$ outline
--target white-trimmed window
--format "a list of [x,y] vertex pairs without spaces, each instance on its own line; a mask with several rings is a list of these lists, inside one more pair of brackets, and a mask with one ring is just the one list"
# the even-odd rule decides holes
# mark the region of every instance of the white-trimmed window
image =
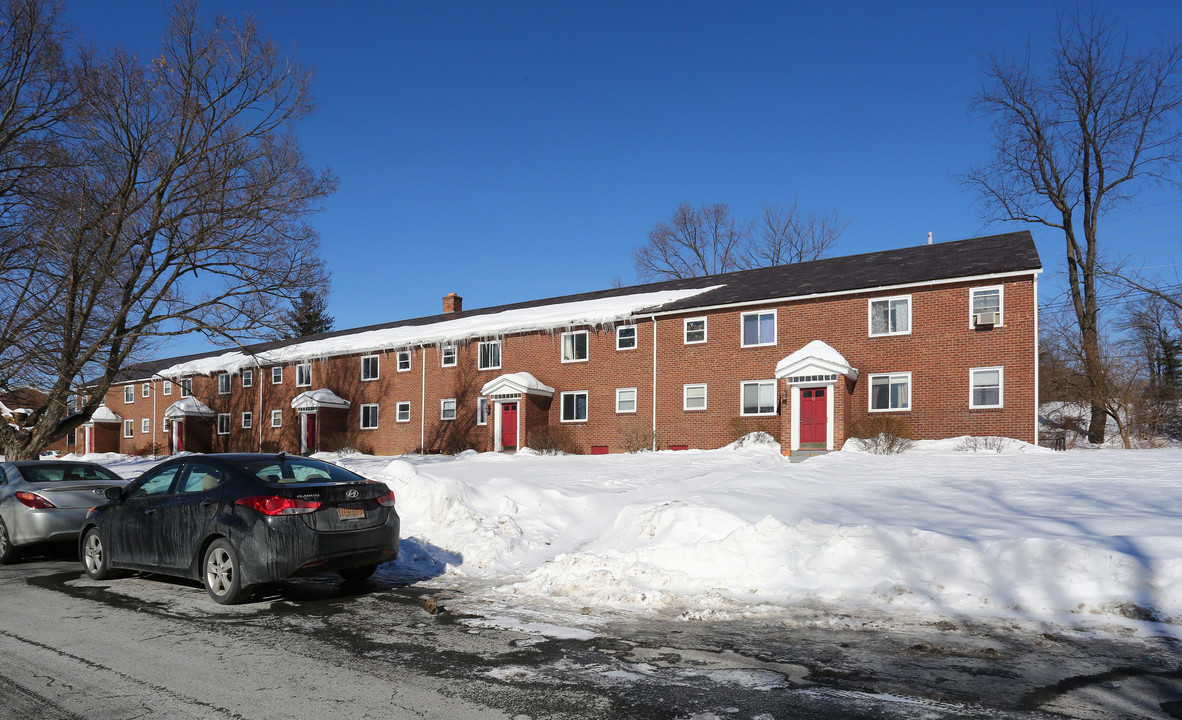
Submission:
[[218,394],[229,394],[231,391],[231,376],[227,373],[220,373],[217,377],[217,390]]
[[771,310],[764,311],[741,313],[741,347],[770,346],[776,344],[776,310]]
[[277,428],[282,426],[282,410],[276,409],[271,411],[270,419],[270,423],[272,428]]
[[170,419],[164,418],[161,425],[161,429],[163,433],[169,433],[171,428],[171,424]]
[[562,345],[562,362],[565,363],[588,361],[588,331],[573,331],[564,333],[561,335]]
[[241,416],[241,427],[244,429],[248,429],[252,428],[253,422],[253,416],[252,412],[243,412]]
[[217,435],[228,435],[230,431],[230,413],[219,413],[217,416]]
[[123,423],[123,438],[132,438],[134,435],[134,421],[130,419],[126,419]]
[[179,381],[180,387],[180,396],[183,398],[192,396],[192,378],[184,378]]
[[411,402],[398,402],[396,405],[396,422],[402,423],[410,421],[411,406]]
[[253,386],[253,369],[243,369],[241,372],[241,388],[248,388]]
[[478,370],[482,370],[497,369],[501,368],[501,341],[487,341],[478,343]]
[[485,397],[478,397],[477,402],[477,417],[476,421],[477,425],[487,425],[488,419],[488,399]]
[[397,372],[409,372],[412,368],[412,352],[409,350],[401,350],[397,352]]
[[379,404],[362,404],[360,407],[360,429],[377,429],[379,418]]
[[142,397],[147,398],[151,396],[151,385],[148,383],[143,383],[141,387],[143,388],[141,393]]
[[456,419],[456,398],[441,399],[441,420],[448,421]]
[[168,396],[172,394],[172,390],[173,384],[171,380],[163,380],[163,395]]
[[707,407],[707,384],[703,383],[683,384],[683,409],[688,411],[693,410],[705,410]]
[[1002,408],[1004,399],[1003,394],[1004,367],[993,367],[971,368],[970,373],[970,408]]
[[874,412],[911,410],[911,372],[902,373],[874,374],[869,375],[870,401],[870,411]]
[[633,325],[621,326],[616,328],[616,350],[627,350],[637,348],[637,327]]
[[576,391],[574,392],[565,392],[561,393],[561,422],[586,422],[588,417],[588,391]]
[[868,300],[869,316],[869,336],[880,336],[909,334],[911,330],[911,295]]
[[135,397],[135,391],[134,386],[130,385],[126,385],[124,388],[124,404],[133,404]]
[[311,367],[310,363],[301,363],[296,365],[296,370],[297,374],[296,383],[296,387],[308,387],[312,385],[311,374]]
[[633,413],[637,412],[637,388],[620,388],[616,389],[616,411],[618,414]]
[[361,381],[371,381],[378,380],[380,368],[378,355],[361,356]]
[[141,434],[147,434],[151,432],[151,421],[148,417],[141,420]]
[[[979,325],[983,327],[1000,326],[1004,324],[1004,289],[1002,285],[974,288],[970,289],[970,327],[978,327],[978,318],[984,321]],[[991,323],[986,321],[990,319],[994,321]]]
[[283,384],[283,366],[274,366],[271,371],[272,379],[272,385]]
[[749,381],[741,383],[741,415],[776,415],[776,380],[765,380],[763,381]]
[[442,347],[441,356],[441,367],[455,367],[457,364],[457,348],[453,345],[447,345]]
[[684,320],[684,344],[692,344],[705,343],[707,340],[707,318],[702,317],[698,318],[689,318]]

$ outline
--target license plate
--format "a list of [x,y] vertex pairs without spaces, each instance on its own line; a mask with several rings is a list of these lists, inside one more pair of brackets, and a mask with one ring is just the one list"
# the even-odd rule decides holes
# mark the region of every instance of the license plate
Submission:
[[359,506],[340,506],[338,509],[338,516],[340,520],[356,520],[364,518],[365,514],[364,510]]

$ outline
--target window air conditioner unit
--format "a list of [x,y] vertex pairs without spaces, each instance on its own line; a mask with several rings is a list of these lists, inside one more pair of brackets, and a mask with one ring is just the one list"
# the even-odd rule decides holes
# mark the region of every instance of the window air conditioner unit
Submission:
[[975,326],[995,326],[998,322],[998,317],[999,313],[993,312],[987,312],[985,313],[976,313],[973,317]]

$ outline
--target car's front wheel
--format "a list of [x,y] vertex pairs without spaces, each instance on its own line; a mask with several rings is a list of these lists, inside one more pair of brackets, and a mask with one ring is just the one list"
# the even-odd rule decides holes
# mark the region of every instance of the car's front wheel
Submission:
[[377,568],[377,564],[368,564],[363,566],[341,569],[337,572],[346,582],[353,583],[361,582],[371,577],[375,572]]
[[248,590],[243,584],[238,557],[231,544],[224,539],[219,539],[210,544],[205,553],[202,565],[203,569],[202,577],[207,592],[214,601],[226,605],[239,603],[245,598]]
[[90,527],[85,534],[82,543],[82,559],[87,576],[95,580],[103,580],[112,576],[112,572],[109,566],[106,550],[99,530],[95,527]]
[[9,536],[6,526],[2,520],[0,520],[0,565],[9,563],[16,559],[17,551],[13,545]]

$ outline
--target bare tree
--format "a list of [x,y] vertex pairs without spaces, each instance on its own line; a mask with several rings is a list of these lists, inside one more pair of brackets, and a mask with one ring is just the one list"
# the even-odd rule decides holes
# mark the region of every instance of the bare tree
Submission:
[[1177,43],[1142,51],[1132,49],[1111,23],[1077,16],[1060,19],[1057,40],[1046,73],[1033,68],[1028,56],[1021,64],[993,57],[986,68],[986,88],[976,97],[975,108],[993,121],[993,160],[973,169],[962,178],[979,193],[988,219],[1036,223],[1061,231],[1065,240],[1070,299],[1092,396],[1089,441],[1102,442],[1105,425],[1104,374],[1100,338],[1097,279],[1100,262],[1101,223],[1106,213],[1131,198],[1146,180],[1172,179],[1179,158],[1180,136],[1175,124],[1182,97],[1177,81],[1182,49]]
[[740,263],[745,268],[763,267],[816,260],[829,250],[844,231],[848,223],[839,220],[836,213],[823,214],[812,211],[804,212],[798,206],[797,200],[793,200],[790,204],[765,205],[755,223]]
[[[301,290],[322,289],[326,280],[318,250],[318,236],[305,219],[335,187],[330,173],[311,171],[291,131],[291,123],[310,111],[309,73],[280,57],[271,43],[260,37],[252,21],[237,25],[219,16],[206,26],[197,21],[195,3],[177,3],[159,55],[148,62],[118,50],[105,57],[81,55],[72,76],[78,103],[58,134],[68,161],[57,166],[27,204],[12,209],[3,226],[21,229],[0,235],[0,245],[18,261],[1,266],[5,324],[0,335],[0,390],[26,384],[42,389],[46,398],[19,426],[0,425],[0,440],[9,459],[27,458],[81,424],[99,405],[123,368],[168,336],[197,331],[232,342],[275,330],[286,319],[283,310]],[[80,413],[70,415],[67,401],[75,392],[85,392]]]

